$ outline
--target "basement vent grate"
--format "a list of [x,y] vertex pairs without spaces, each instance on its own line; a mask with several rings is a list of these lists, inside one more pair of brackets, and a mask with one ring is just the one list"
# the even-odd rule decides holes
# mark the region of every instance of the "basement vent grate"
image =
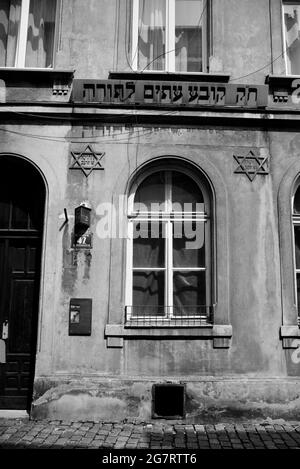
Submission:
[[152,417],[157,418],[176,419],[185,417],[185,384],[172,384],[166,383],[164,384],[154,384],[152,388]]

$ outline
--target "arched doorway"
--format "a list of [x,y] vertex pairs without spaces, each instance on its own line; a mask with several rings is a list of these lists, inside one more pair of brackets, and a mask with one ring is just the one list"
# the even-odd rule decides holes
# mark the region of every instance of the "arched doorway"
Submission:
[[4,154],[0,159],[0,318],[0,340],[2,340],[2,361],[6,362],[0,364],[0,409],[29,409],[31,402],[34,374],[37,334],[42,242],[45,199],[45,187],[43,179],[34,166],[19,157]]

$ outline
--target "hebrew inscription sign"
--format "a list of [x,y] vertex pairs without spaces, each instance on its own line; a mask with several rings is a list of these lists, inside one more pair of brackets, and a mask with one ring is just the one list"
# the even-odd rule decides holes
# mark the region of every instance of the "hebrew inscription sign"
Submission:
[[266,107],[268,103],[268,85],[262,85],[234,84],[195,82],[176,82],[141,81],[95,80],[85,80],[79,79],[74,81],[73,96],[73,101],[77,102],[126,105],[135,104],[156,105],[209,106],[228,106],[257,108],[262,107]]

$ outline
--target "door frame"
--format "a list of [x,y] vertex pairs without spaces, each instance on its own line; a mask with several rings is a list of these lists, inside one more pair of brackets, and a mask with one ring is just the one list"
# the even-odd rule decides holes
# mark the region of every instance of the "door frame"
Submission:
[[[15,160],[22,160],[32,167],[39,175],[43,183],[45,192],[44,197],[43,218],[42,222],[43,224],[41,240],[41,252],[40,265],[39,286],[39,290],[37,314],[36,337],[36,341],[34,365],[34,373],[32,379],[32,388],[34,391],[35,372],[37,359],[36,361],[37,354],[41,351],[41,335],[42,329],[41,325],[42,321],[42,310],[44,295],[45,262],[46,242],[46,238],[48,214],[49,189],[46,177],[36,162],[25,156],[15,153],[2,151],[0,154],[0,168],[1,166],[1,157],[11,158]],[[31,395],[30,405],[24,410],[30,414],[30,407],[32,403],[32,397]],[[6,409],[6,411],[13,411],[16,409]]]

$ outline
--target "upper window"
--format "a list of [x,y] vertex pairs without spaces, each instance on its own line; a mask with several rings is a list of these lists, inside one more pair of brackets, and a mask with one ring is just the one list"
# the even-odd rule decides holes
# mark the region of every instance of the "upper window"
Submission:
[[300,2],[293,2],[284,2],[283,6],[284,22],[284,48],[286,63],[287,74],[300,74]]
[[165,170],[160,170],[149,174],[133,187],[129,200],[128,222],[129,226],[128,247],[127,301],[127,320],[141,322],[146,321],[174,322],[191,321],[195,325],[212,321],[211,294],[211,250],[210,227],[210,201],[207,188],[190,174],[169,167]]
[[209,10],[209,0],[133,0],[132,47],[132,68],[141,71],[198,72],[207,71],[208,26]]
[[36,68],[52,68],[53,64],[57,0],[0,0],[0,66],[5,67],[16,67],[21,68],[25,67]]

